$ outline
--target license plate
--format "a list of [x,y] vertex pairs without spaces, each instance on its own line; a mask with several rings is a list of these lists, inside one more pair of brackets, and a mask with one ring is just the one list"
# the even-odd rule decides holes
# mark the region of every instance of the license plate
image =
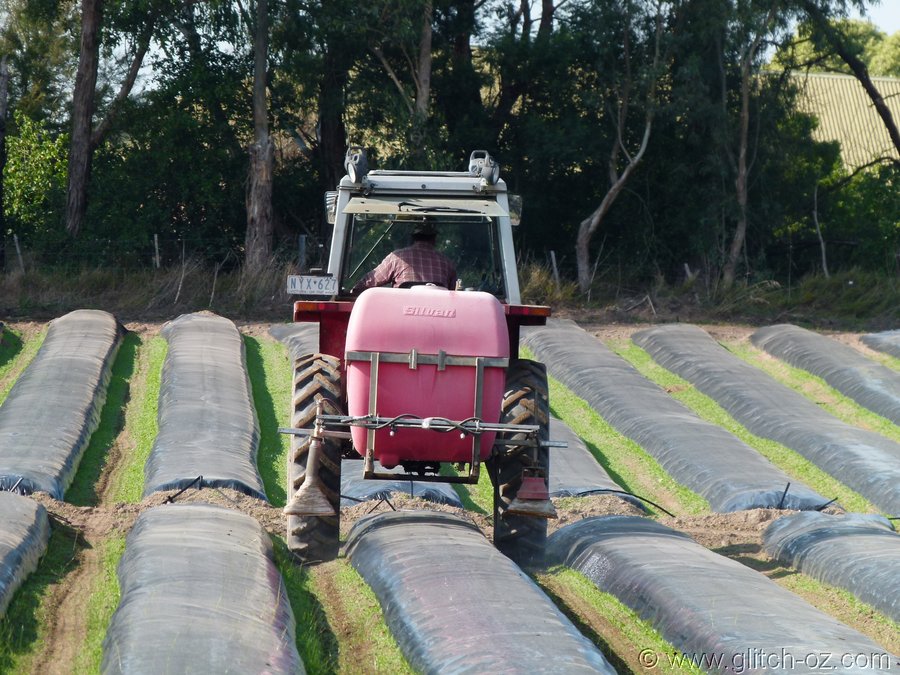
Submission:
[[334,296],[337,292],[337,279],[332,276],[288,275],[287,292],[291,294]]

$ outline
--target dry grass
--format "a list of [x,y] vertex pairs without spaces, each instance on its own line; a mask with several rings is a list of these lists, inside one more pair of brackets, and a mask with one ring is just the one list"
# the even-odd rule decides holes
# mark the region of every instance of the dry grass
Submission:
[[95,269],[84,269],[79,272],[47,271],[11,272],[0,276],[0,315],[13,318],[50,319],[75,309],[94,308],[112,312],[122,320],[137,318],[147,320],[167,318],[194,311],[209,310],[226,315],[284,318],[292,300],[286,291],[287,275],[297,272],[292,264],[276,261],[261,270],[249,271],[239,268],[226,272],[195,259],[186,259],[183,264],[168,269],[131,271]]

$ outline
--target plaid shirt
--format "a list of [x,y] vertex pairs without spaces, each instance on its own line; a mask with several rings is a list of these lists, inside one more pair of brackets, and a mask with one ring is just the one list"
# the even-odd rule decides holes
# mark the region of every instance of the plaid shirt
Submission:
[[363,277],[353,288],[357,291],[366,288],[386,285],[390,282],[395,289],[408,282],[431,283],[443,286],[451,290],[455,288],[457,277],[454,263],[446,256],[435,249],[431,244],[418,241],[408,247],[389,253],[378,266]]

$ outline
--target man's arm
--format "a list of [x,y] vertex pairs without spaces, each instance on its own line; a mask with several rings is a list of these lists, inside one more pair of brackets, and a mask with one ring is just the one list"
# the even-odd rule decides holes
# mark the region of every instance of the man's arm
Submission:
[[368,288],[384,285],[392,281],[395,275],[394,264],[394,256],[392,252],[377,266],[372,270],[363,276],[353,287],[352,292],[356,293]]

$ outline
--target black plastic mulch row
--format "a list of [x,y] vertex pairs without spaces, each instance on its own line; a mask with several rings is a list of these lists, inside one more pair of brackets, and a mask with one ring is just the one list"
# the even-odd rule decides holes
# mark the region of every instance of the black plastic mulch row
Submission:
[[[389,499],[396,493],[420,498],[432,502],[463,508],[461,498],[449,483],[429,482],[399,479],[393,480],[363,479],[363,464],[362,460],[344,459],[341,466],[341,507],[350,507],[361,502],[376,500]],[[391,470],[381,467],[376,461],[375,470],[379,472],[396,473],[403,472],[403,466],[398,466]]]
[[259,429],[246,367],[243,339],[232,321],[210,313],[203,312],[181,316],[165,325],[162,332],[169,345],[162,373],[158,410],[159,431],[145,468],[144,497],[156,492],[187,487],[202,477],[201,486],[231,488],[260,499],[266,500],[263,484],[256,466],[256,456],[259,440]]
[[624,500],[643,508],[643,503],[633,496],[622,494],[623,488],[614,481],[592,455],[585,442],[566,424],[560,420],[551,416],[549,434],[551,440],[567,443],[565,448],[550,448],[550,471],[549,490],[551,497],[576,497],[607,493],[614,494]]
[[295,622],[282,579],[274,563],[271,539],[255,519],[233,510],[206,504],[172,505],[156,507],[141,514],[127,537],[126,549],[117,569],[122,595],[103,643],[102,673],[144,674],[169,673],[304,673],[304,667],[295,645]]
[[861,600],[868,603],[896,621],[900,622],[900,537],[886,518],[871,514],[849,514],[835,515],[807,512],[783,517],[773,522],[767,529],[764,536],[764,548],[770,556],[818,580],[845,589]]
[[848,425],[823,411],[814,403],[724,349],[699,327],[673,324],[637,332],[632,338],[634,342],[649,352],[658,363],[687,380],[716,401],[754,434],[777,441],[799,453],[891,515],[900,515],[900,445],[878,434]]
[[[834,671],[845,673],[888,673],[900,668],[900,660],[866,636],[832,618],[754,570],[697,544],[688,536],[647,519],[633,516],[605,516],[585,519],[555,532],[548,540],[549,558],[582,573],[604,592],[610,593],[654,626],[677,650],[709,672],[820,673]],[[673,655],[644,650],[639,658],[649,668],[668,664]]]
[[0,492],[0,618],[2,618],[15,592],[29,574],[36,569],[40,558],[46,549],[49,538],[49,522],[46,510],[43,506],[28,498],[7,492]]
[[379,599],[388,626],[413,669],[422,673],[560,673],[615,672],[595,646],[586,639],[524,572],[494,548],[474,525],[448,514],[420,511],[388,513],[359,520],[351,531],[347,543],[348,557]]
[[676,480],[704,497],[715,512],[728,512],[752,508],[779,507],[801,510],[818,508],[828,500],[786,474],[742,441],[717,425],[705,421],[642,375],[631,365],[571,321],[553,320],[544,328],[527,331],[522,341],[548,366],[549,373],[582,398],[618,431],[641,445]]
[[77,310],[52,321],[43,344],[34,359],[17,380],[0,408],[0,489],[25,495],[42,490],[60,501],[73,479],[91,435],[99,423],[114,360],[125,331],[111,314],[96,310]]
[[319,352],[319,329],[318,324],[310,323],[294,323],[290,324],[275,324],[270,327],[268,332],[275,339],[283,343],[289,351],[290,358],[295,360],[303,356]]
[[851,347],[819,334],[796,326],[782,324],[759,329],[750,338],[754,345],[798,368],[805,370],[825,380],[829,385],[866,408],[900,425],[900,373],[867,358]]
[[860,338],[863,343],[874,350],[886,353],[896,358],[900,358],[900,329],[865,335]]

